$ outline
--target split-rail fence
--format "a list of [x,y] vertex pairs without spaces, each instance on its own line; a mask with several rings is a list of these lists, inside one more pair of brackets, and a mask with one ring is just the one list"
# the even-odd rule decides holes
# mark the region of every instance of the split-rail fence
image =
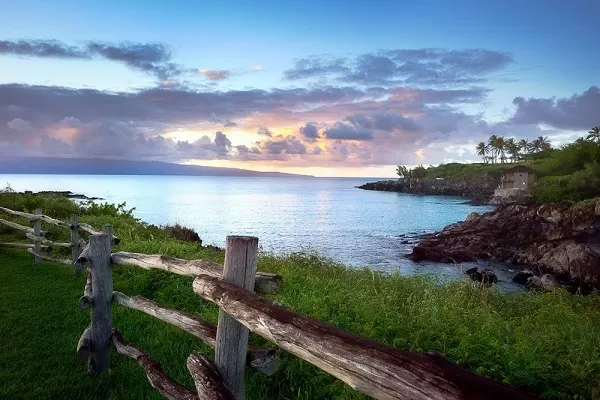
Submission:
[[[77,307],[91,310],[91,322],[79,339],[76,353],[88,359],[88,373],[97,374],[109,368],[111,345],[120,354],[133,358],[145,371],[150,384],[165,397],[171,399],[244,399],[244,372],[246,366],[268,375],[275,373],[280,363],[277,350],[248,345],[249,331],[267,339],[286,351],[318,367],[346,383],[356,390],[377,399],[444,399],[536,399],[533,395],[467,371],[436,353],[413,353],[376,342],[295,312],[258,294],[279,292],[283,280],[279,275],[257,272],[258,238],[243,236],[227,236],[224,266],[209,260],[184,260],[166,256],[112,251],[112,246],[120,242],[110,226],[104,226],[101,232],[86,224],[80,223],[74,214],[68,223],[49,217],[38,210],[31,214],[0,207],[0,211],[32,220],[33,228],[0,218],[0,223],[24,231],[34,244],[1,243],[0,247],[24,249],[33,254],[37,263],[42,259],[72,265],[77,275],[87,270],[87,281]],[[215,362],[195,351],[187,358],[187,367],[195,383],[195,392],[170,379],[159,364],[135,344],[124,341],[122,334],[112,326],[112,307],[114,303],[143,312],[178,327],[202,340],[215,349]],[[161,269],[177,274],[194,277],[193,289],[196,294],[219,306],[218,326],[214,326],[199,317],[165,307],[141,296],[130,296],[113,290],[112,267],[121,265],[137,266],[146,269]],[[47,232],[41,229],[41,221],[71,230],[71,243],[52,242]],[[72,259],[61,259],[42,252],[54,246],[71,248]],[[79,230],[89,233],[88,243],[79,237]]]

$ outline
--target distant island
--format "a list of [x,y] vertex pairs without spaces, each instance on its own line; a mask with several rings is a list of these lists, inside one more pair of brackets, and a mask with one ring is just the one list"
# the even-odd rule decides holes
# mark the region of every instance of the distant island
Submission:
[[0,159],[0,174],[70,174],[93,175],[166,175],[189,176],[228,176],[251,177],[312,177],[314,176],[276,172],[262,172],[242,169],[188,165],[184,165],[164,162],[98,159],[34,157],[9,157]]

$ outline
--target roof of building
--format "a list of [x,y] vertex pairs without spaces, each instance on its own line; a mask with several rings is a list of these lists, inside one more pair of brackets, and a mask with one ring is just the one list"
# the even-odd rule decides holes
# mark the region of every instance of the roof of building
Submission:
[[533,173],[537,172],[533,169],[526,166],[520,165],[519,165],[503,170],[503,173],[518,172],[523,172]]

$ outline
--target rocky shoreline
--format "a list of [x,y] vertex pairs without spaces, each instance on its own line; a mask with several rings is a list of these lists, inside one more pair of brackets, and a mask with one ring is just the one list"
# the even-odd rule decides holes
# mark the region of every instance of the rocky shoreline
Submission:
[[103,198],[97,197],[89,197],[85,195],[81,194],[74,193],[70,191],[38,191],[40,192],[25,191],[24,193],[28,194],[39,195],[53,195],[65,197],[70,199],[83,200],[104,200]]
[[380,191],[397,192],[415,194],[460,196],[470,198],[470,203],[476,205],[487,204],[494,194],[494,190],[497,186],[497,181],[489,178],[483,178],[478,180],[451,180],[435,179],[405,180],[401,179],[371,182],[358,186],[358,189]]
[[426,261],[449,263],[457,263],[481,260],[494,260],[528,268],[533,276],[525,277],[535,283],[546,274],[550,274],[562,282],[572,286],[587,287],[600,287],[600,198],[579,205],[563,204],[513,204],[502,206],[495,210],[484,214],[472,213],[465,221],[448,226],[438,233],[423,235],[418,243],[407,257],[415,262]]

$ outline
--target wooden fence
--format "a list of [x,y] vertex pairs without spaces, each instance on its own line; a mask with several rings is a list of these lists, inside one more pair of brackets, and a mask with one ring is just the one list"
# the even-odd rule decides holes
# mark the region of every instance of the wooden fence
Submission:
[[[134,358],[145,371],[150,384],[168,399],[244,399],[244,370],[246,366],[269,375],[275,373],[279,365],[278,352],[273,349],[263,349],[247,344],[250,331],[267,339],[286,351],[316,366],[343,381],[358,391],[378,399],[532,399],[536,397],[506,385],[468,372],[435,353],[413,353],[375,342],[295,312],[255,293],[277,293],[283,281],[278,275],[257,272],[258,239],[254,237],[227,236],[224,266],[208,260],[185,260],[164,256],[112,251],[112,245],[119,242],[108,225],[100,233],[88,225],[78,224],[76,215],[67,223],[44,216],[38,209],[35,214],[22,213],[0,207],[1,211],[31,219],[35,225],[33,229],[0,219],[0,223],[25,231],[34,241],[34,245],[2,244],[6,247],[25,248],[36,257],[36,262],[42,258],[73,265],[77,274],[88,270],[84,292],[78,303],[81,309],[91,308],[91,323],[83,332],[77,346],[78,354],[88,358],[88,372],[97,374],[109,368],[111,344],[119,354]],[[120,332],[112,327],[112,303],[140,311],[185,330],[215,348],[215,363],[196,351],[187,358],[187,367],[195,383],[196,391],[189,390],[170,379],[158,364],[137,346],[124,340]],[[201,318],[162,306],[141,296],[129,296],[113,290],[111,268],[120,265],[129,265],[149,269],[161,269],[177,274],[194,277],[193,289],[196,294],[220,307],[218,325],[214,326]],[[60,244],[72,248],[72,260],[59,259],[42,254],[43,246],[58,245],[47,238],[39,225],[42,221],[69,228],[71,232],[71,243]],[[85,243],[77,236],[77,227],[89,233],[89,243]]]

